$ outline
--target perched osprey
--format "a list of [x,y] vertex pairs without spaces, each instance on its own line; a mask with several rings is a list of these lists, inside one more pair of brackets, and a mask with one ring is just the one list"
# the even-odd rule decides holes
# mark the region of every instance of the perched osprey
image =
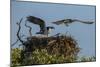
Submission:
[[35,34],[43,34],[48,36],[49,33],[51,29],[54,29],[54,27],[50,26],[46,27],[45,22],[45,21],[41,19],[34,16],[29,16],[27,17],[27,21],[28,21],[34,24],[39,25],[40,29],[40,31]]
[[95,22],[88,21],[84,21],[76,19],[64,19],[62,20],[61,20],[53,22],[52,23],[57,25],[64,24],[67,26],[68,26],[68,24],[75,22],[79,22],[87,24],[93,24]]
[[47,36],[48,38],[48,35],[51,31],[51,29],[56,29],[53,27],[49,26],[45,28],[45,31],[41,31],[36,33],[37,34],[43,34]]

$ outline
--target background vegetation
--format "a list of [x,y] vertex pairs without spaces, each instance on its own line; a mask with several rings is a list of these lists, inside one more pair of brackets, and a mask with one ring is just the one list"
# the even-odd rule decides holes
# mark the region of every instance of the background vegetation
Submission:
[[56,36],[58,37],[49,37],[45,38],[33,37],[30,39],[28,39],[25,43],[24,41],[25,45],[24,44],[23,48],[13,48],[11,51],[11,66],[16,67],[14,66],[25,65],[33,65],[48,64],[57,64],[66,63],[81,62],[86,62],[95,61],[95,57],[78,57],[78,54],[80,50],[80,48],[77,43],[77,41],[70,36],[58,36],[60,37]]

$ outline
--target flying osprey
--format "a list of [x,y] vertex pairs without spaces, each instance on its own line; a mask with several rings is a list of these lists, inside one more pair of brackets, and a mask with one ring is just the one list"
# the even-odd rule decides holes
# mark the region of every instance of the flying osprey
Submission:
[[86,24],[93,24],[95,22],[88,21],[84,21],[76,19],[65,19],[61,20],[53,22],[52,23],[57,25],[64,24],[67,26],[70,26],[67,24],[70,24],[74,22],[80,22]]
[[54,27],[50,26],[46,27],[45,22],[45,21],[41,19],[34,16],[29,16],[27,17],[27,21],[28,21],[34,24],[39,25],[40,29],[40,31],[35,34],[43,34],[48,36],[48,34],[49,34],[51,29],[54,29]]
[[[45,21],[41,19],[34,16],[29,16],[27,17],[27,21],[29,21],[29,22],[34,24],[39,25],[40,29],[40,31],[35,34],[43,34],[48,36],[49,33],[51,29],[54,29],[54,27],[50,26],[46,27],[45,22]],[[57,25],[64,24],[67,26],[72,23],[75,22],[79,22],[87,24],[93,24],[95,22],[88,21],[84,21],[76,19],[62,19],[64,20],[55,21],[57,22],[52,22],[52,23]]]

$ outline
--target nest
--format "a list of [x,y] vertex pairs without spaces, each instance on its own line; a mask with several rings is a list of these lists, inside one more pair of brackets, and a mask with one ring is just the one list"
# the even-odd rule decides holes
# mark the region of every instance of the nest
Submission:
[[47,50],[49,54],[64,55],[64,56],[73,55],[77,55],[80,49],[77,43],[77,41],[70,36],[64,36],[50,37],[39,37],[33,36],[26,39],[28,40],[24,43],[27,45],[24,45],[25,49],[23,49],[27,52],[31,52],[35,50],[36,49],[40,49],[38,50],[45,49]]

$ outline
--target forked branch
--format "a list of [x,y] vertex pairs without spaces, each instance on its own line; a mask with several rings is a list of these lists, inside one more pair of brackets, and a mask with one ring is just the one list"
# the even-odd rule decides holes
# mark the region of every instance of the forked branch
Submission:
[[20,42],[24,45],[24,42],[21,38],[19,34],[21,29],[21,23],[23,19],[22,17],[19,23],[17,23],[17,24],[19,28],[18,29],[17,36]]

